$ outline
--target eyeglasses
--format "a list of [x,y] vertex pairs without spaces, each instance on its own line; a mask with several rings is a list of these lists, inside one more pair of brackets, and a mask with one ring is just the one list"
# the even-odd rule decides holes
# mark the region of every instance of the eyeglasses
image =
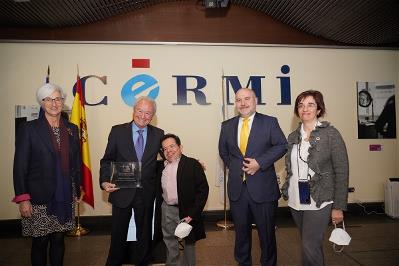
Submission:
[[43,99],[43,103],[44,102],[47,104],[52,104],[53,102],[58,105],[62,103],[64,99],[60,97],[53,98],[47,97]]
[[317,104],[315,103],[308,103],[307,105],[300,103],[299,103],[297,107],[299,109],[304,109],[306,107],[308,109],[313,109],[317,108]]

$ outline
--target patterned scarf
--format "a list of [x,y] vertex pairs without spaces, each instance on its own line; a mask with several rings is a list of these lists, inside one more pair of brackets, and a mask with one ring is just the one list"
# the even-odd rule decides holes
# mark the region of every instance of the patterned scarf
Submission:
[[47,206],[48,214],[56,216],[61,224],[64,224],[72,219],[72,182],[71,178],[69,174],[69,142],[68,131],[64,121],[60,119],[59,127],[60,129],[60,143],[58,143],[55,135],[49,123],[48,124],[50,138],[53,145],[53,147],[56,152],[56,163],[55,167],[56,188],[54,196]]

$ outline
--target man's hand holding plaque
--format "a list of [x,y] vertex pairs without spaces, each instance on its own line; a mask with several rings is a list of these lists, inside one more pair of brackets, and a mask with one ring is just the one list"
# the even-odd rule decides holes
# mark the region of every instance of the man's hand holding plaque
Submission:
[[114,186],[113,187],[118,189],[121,188],[142,188],[141,179],[141,162],[111,162],[111,182]]
[[109,193],[113,192],[119,189],[120,188],[117,188],[115,184],[107,182],[103,182],[101,185],[104,190]]

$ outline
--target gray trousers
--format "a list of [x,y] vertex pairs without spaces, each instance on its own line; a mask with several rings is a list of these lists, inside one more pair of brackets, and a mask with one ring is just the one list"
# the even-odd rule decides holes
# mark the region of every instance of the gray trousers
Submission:
[[184,245],[183,256],[179,258],[180,253],[178,240],[174,233],[175,230],[180,220],[178,207],[167,205],[164,201],[162,204],[162,224],[163,240],[166,246],[167,251],[166,266],[175,266],[179,265],[186,266],[193,266],[196,264],[195,249],[195,243],[188,243],[185,241]]
[[312,210],[298,211],[294,209],[290,208],[292,216],[296,225],[299,230],[301,237],[302,259],[302,266],[320,266],[324,265],[323,242],[324,234],[326,230],[331,219],[331,212],[332,204],[330,204],[319,210]]

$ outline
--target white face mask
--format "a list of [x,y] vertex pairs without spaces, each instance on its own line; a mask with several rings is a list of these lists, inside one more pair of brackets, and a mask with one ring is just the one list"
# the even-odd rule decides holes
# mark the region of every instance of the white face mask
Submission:
[[182,220],[177,226],[174,233],[178,238],[182,239],[189,235],[192,229],[192,226]]
[[331,233],[329,240],[330,242],[334,243],[334,251],[339,252],[341,252],[342,251],[344,247],[343,246],[340,250],[336,250],[335,245],[346,246],[350,244],[351,238],[347,232],[345,230],[345,226],[343,221],[343,228],[338,228],[337,229],[336,224],[334,224],[335,228]]

